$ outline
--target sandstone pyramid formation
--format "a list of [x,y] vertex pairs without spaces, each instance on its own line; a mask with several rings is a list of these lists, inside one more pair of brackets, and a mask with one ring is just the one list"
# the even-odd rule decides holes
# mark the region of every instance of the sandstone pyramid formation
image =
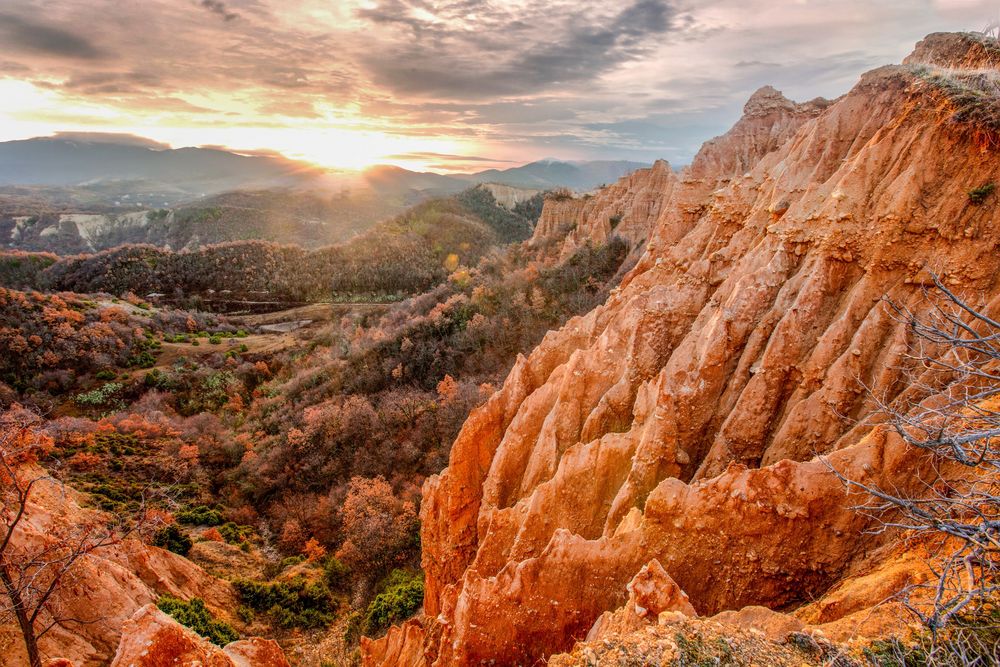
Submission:
[[688,169],[676,174],[662,162],[590,197],[547,202],[537,235],[557,237],[567,247],[605,240],[613,231],[646,246],[640,260],[604,305],[549,334],[528,357],[519,358],[501,390],[470,416],[453,447],[448,469],[424,485],[422,536],[426,591],[423,616],[362,647],[365,664],[413,665],[530,664],[572,648],[603,615],[627,605],[630,582],[654,561],[683,592],[697,613],[759,623],[860,631],[868,609],[919,575],[906,556],[871,534],[831,466],[857,480],[907,489],[923,461],[876,421],[873,394],[902,405],[924,398],[907,382],[909,332],[887,306],[886,299],[922,311],[931,272],[987,310],[996,307],[1000,211],[990,202],[978,206],[967,194],[1000,175],[996,133],[952,96],[974,69],[977,77],[996,75],[998,50],[974,35],[936,34],[924,40],[905,64],[873,70],[839,100],[794,104],[769,87],[753,95],[743,119],[727,134],[706,144]]

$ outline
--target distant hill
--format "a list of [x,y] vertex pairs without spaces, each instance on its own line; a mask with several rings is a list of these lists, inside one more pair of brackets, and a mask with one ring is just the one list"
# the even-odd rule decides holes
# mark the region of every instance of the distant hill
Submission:
[[[257,239],[223,243],[192,242],[188,252],[176,252],[159,245],[128,243],[110,244],[103,250],[58,258],[50,253],[0,252],[0,285],[82,292],[104,291],[116,294],[128,292],[207,297],[216,292],[229,294],[223,300],[248,299],[288,302],[334,298],[344,300],[390,300],[423,291],[444,279],[460,265],[473,266],[489,251],[530,238],[541,211],[543,195],[539,193],[508,208],[500,204],[487,188],[474,186],[456,195],[429,199],[340,243],[309,248]],[[158,213],[129,213],[124,216],[146,216],[131,229],[156,229],[167,217],[184,215],[183,209]],[[92,230],[97,224],[87,215],[77,215],[76,226]],[[310,215],[310,206],[291,204],[288,210],[299,215]],[[184,228],[179,220],[163,229]],[[198,229],[222,226],[225,220]],[[251,203],[241,194],[236,201]]]
[[[195,250],[202,246],[232,241],[257,240],[315,248],[346,241],[370,229],[378,222],[400,214],[410,205],[431,199],[440,194],[435,190],[428,190],[418,197],[413,191],[377,192],[362,188],[332,194],[314,191],[279,188],[264,190],[242,190],[214,195],[173,207],[124,210],[102,205],[75,206],[62,200],[49,200],[50,190],[42,189],[33,196],[27,188],[5,190],[0,187],[0,246],[27,251],[46,251],[63,255],[101,251],[125,244],[149,244],[172,250]],[[459,182],[463,188],[462,201],[469,203],[478,198],[490,209],[500,207],[512,211],[540,199],[541,191],[501,186],[469,187],[469,183]]]
[[522,187],[548,189],[563,187],[581,191],[591,190],[606,184],[613,183],[626,174],[649,165],[643,163],[624,161],[605,161],[567,162],[549,159],[530,163],[522,166],[503,170],[492,169],[472,174],[458,176],[466,181],[498,183]]
[[32,185],[65,187],[102,185],[106,189],[133,192],[149,191],[148,200],[153,201],[155,192],[182,193],[189,196],[235,189],[303,185],[321,176],[324,172],[315,167],[274,155],[244,155],[213,148],[187,148],[173,149],[127,140],[116,141],[113,137],[102,139],[96,135],[58,136],[0,143],[0,185]]
[[69,134],[0,143],[0,245],[15,249],[65,254],[100,251],[124,243],[147,243],[176,250],[229,241],[260,240],[297,244],[309,248],[341,242],[427,199],[458,194],[477,184],[491,184],[491,195],[510,209],[542,191],[557,188],[591,190],[645,165],[629,162],[568,162],[545,160],[510,169],[446,175],[413,171],[390,165],[378,165],[359,172],[330,172],[276,155],[245,155],[214,148],[171,148],[137,136],[89,134]]
[[290,187],[368,187],[380,193],[405,195],[417,193],[448,194],[463,190],[471,183],[494,183],[541,189],[564,187],[586,191],[614,181],[646,164],[623,161],[568,162],[548,159],[505,170],[492,169],[474,173],[445,175],[429,172],[417,172],[390,165],[376,165],[354,176],[331,172],[277,155],[247,155],[216,148],[172,148],[135,136],[85,133],[0,142],[0,186],[42,186],[50,188],[75,188],[105,203],[127,196],[129,205],[139,201],[148,206],[178,203],[179,198],[208,195],[233,190]]
[[416,191],[443,194],[461,191],[471,183],[492,183],[539,190],[568,188],[579,191],[588,191],[613,182],[635,170],[650,166],[643,163],[624,161],[605,161],[571,162],[548,159],[505,170],[492,169],[474,173],[444,175],[428,172],[416,172],[393,166],[379,165],[364,171],[364,180],[377,191],[397,194]]

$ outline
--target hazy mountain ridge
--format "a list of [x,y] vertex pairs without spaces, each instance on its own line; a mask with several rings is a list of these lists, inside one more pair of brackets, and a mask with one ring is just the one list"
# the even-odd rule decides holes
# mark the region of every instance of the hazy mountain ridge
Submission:
[[148,190],[178,191],[196,195],[222,192],[226,190],[271,187],[302,187],[324,185],[323,177],[332,177],[336,183],[356,187],[365,185],[379,192],[390,192],[414,190],[459,191],[472,182],[494,182],[516,186],[588,190],[616,180],[630,171],[649,165],[637,162],[619,161],[570,162],[548,159],[504,170],[493,169],[471,173],[442,174],[414,171],[391,165],[375,165],[363,171],[360,178],[345,176],[346,172],[329,170],[274,154],[245,154],[213,147],[166,148],[138,137],[87,135],[64,135],[0,142],[0,186],[46,186],[95,188],[99,184],[114,191],[115,183],[133,191]]
[[376,165],[358,173],[332,172],[274,155],[244,155],[214,148],[169,149],[140,137],[116,135],[66,135],[0,143],[0,244],[10,248],[66,254],[97,251],[128,243],[147,243],[174,249],[238,240],[265,240],[314,247],[344,241],[426,199],[460,193],[477,183],[493,183],[505,189],[500,197],[510,204],[528,199],[541,190],[560,188],[587,190],[617,179],[643,165],[630,162],[565,162],[545,160],[510,169],[448,175],[413,171],[391,165]]
[[133,144],[62,138],[56,137],[0,142],[0,185],[30,185],[69,186],[84,185],[96,181],[149,181],[161,186],[165,184],[192,193],[216,192],[235,188],[301,184],[319,176],[323,172],[314,166],[277,156],[263,155],[248,155],[212,148],[159,149]]

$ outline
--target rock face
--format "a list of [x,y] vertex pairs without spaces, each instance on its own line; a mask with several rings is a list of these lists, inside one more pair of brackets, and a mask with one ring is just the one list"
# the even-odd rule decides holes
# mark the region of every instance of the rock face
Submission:
[[702,211],[706,195],[717,187],[744,173],[764,156],[778,149],[807,121],[819,115],[830,103],[820,99],[804,104],[795,104],[769,85],[757,91],[746,104],[743,118],[724,136],[706,143],[689,169],[678,176],[663,159],[656,162],[651,168],[638,170],[593,194],[580,197],[565,195],[549,195],[533,236],[534,243],[560,241],[564,257],[586,242],[604,244],[613,233],[636,245],[643,245],[655,231],[665,227],[680,232],[677,221],[692,225]]
[[[654,558],[688,596],[697,613],[708,615],[753,605],[783,609],[817,598],[851,573],[866,550],[876,547],[831,466],[855,480],[907,488],[923,464],[895,435],[862,420],[876,410],[869,393],[903,403],[923,398],[907,382],[909,332],[884,304],[887,298],[922,312],[928,269],[991,309],[998,294],[1000,208],[971,205],[967,192],[1000,169],[1000,156],[976,140],[977,129],[943,121],[942,112],[908,65],[871,71],[839,101],[795,105],[767,88],[756,94],[732,132],[705,145],[689,169],[676,176],[663,164],[638,173],[588,200],[548,201],[535,240],[573,221],[567,244],[607,238],[610,213],[626,202],[645,202],[625,211],[617,230],[648,241],[642,258],[604,305],[549,334],[530,356],[519,358],[502,388],[468,419],[454,445],[448,469],[424,484],[422,539],[426,587],[424,618],[363,647],[366,664],[528,664],[572,647],[602,615],[627,603],[627,584]],[[831,624],[858,609],[850,597],[863,587],[842,585],[839,604],[810,609]],[[952,37],[931,36],[917,53],[953,49]],[[966,62],[949,50],[948,62]]]
[[984,39],[982,35],[971,33],[934,33],[918,43],[913,53],[902,62],[908,65],[930,65],[949,68],[972,69],[995,69],[1000,67],[1000,48],[995,41]]
[[687,596],[663,568],[658,561],[654,559],[640,570],[626,587],[629,595],[628,602],[618,610],[602,614],[587,634],[586,641],[598,641],[614,635],[624,635],[651,623],[656,623],[663,612],[671,612],[684,616],[693,617],[697,615]]
[[563,256],[570,253],[585,242],[605,243],[613,232],[637,245],[646,242],[678,178],[665,161],[659,160],[650,169],[640,169],[592,195],[573,197],[567,194],[550,195],[547,199],[533,236],[535,243],[556,239],[561,242]]
[[[113,654],[121,636],[123,624],[140,608],[167,594],[183,598],[200,597],[214,614],[231,622],[238,604],[230,583],[212,577],[190,561],[168,551],[131,539],[121,544],[97,551],[81,560],[72,571],[72,576],[56,595],[55,604],[63,616],[87,620],[85,624],[68,624],[64,627],[56,627],[42,638],[40,645],[43,655],[64,657],[76,665],[106,665]],[[45,542],[53,526],[83,524],[94,511],[82,508],[76,493],[51,483],[39,483],[33,492],[26,517],[14,539],[24,544]],[[21,637],[13,624],[0,627],[0,646],[5,646],[1,663],[10,666],[26,664]]]
[[158,667],[168,665],[197,665],[205,667],[288,667],[288,662],[276,642],[257,638],[233,642],[222,648],[210,643],[192,631],[182,626],[151,604],[140,608],[131,619],[125,622],[121,641],[110,667]]
[[510,210],[514,209],[517,204],[524,202],[541,193],[543,191],[536,189],[524,188],[498,183],[483,183],[476,186],[490,193],[498,204]]

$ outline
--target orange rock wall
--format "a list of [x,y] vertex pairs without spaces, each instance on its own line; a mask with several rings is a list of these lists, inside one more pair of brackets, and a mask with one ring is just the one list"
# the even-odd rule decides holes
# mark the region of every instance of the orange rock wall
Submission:
[[[626,603],[626,585],[645,564],[656,558],[702,615],[753,605],[784,608],[821,595],[872,545],[831,465],[859,481],[906,486],[922,464],[897,438],[859,422],[875,410],[865,386],[889,400],[920,400],[906,384],[908,330],[884,306],[887,298],[921,311],[929,269],[978,303],[989,304],[998,296],[1000,210],[971,204],[966,193],[1000,168],[1000,156],[982,150],[969,128],[943,121],[937,106],[907,67],[886,67],[867,74],[851,92],[834,103],[794,105],[767,88],[754,96],[733,132],[707,144],[688,170],[675,177],[660,166],[659,186],[643,189],[657,169],[637,173],[616,191],[664,192],[643,258],[604,305],[549,334],[530,356],[519,358],[503,387],[469,418],[453,447],[448,469],[425,484],[421,529],[427,587],[424,619],[365,648],[366,656],[394,656],[395,664],[415,664],[417,648],[428,665],[527,664],[573,646],[602,614]],[[588,203],[559,202],[545,224],[552,229],[558,215],[602,211],[575,229],[600,243],[607,204],[600,193]]]

